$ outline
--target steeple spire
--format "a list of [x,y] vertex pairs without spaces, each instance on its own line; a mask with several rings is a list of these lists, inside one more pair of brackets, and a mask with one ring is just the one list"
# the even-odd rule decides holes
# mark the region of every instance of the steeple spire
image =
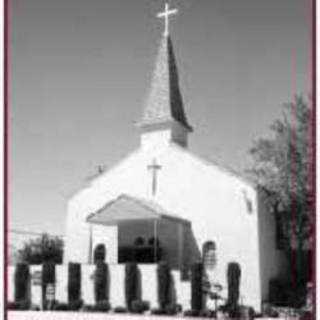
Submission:
[[187,133],[193,130],[188,123],[184,110],[183,102],[179,86],[179,82],[178,71],[172,43],[169,33],[169,27],[168,23],[169,16],[177,13],[177,9],[171,11],[166,3],[165,11],[157,15],[165,18],[165,30],[159,48],[152,80],[142,118],[138,125],[145,131],[158,131],[160,126],[161,129],[166,128],[171,130],[171,140],[185,146],[187,143]]

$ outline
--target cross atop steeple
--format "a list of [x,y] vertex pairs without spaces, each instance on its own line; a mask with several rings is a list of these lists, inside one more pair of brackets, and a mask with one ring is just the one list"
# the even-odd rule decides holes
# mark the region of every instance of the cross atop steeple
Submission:
[[164,12],[162,12],[158,13],[157,17],[160,18],[164,18],[165,20],[165,27],[164,34],[166,37],[169,36],[169,17],[178,13],[178,11],[177,9],[173,9],[169,10],[169,5],[166,1],[165,5],[165,9]]

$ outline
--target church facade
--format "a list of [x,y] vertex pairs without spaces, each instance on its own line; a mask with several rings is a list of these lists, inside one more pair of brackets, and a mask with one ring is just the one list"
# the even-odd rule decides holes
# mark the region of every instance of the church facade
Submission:
[[148,100],[138,127],[140,131],[140,146],[109,170],[92,180],[88,186],[73,196],[68,203],[64,263],[75,262],[86,264],[94,263],[97,248],[105,249],[105,261],[111,264],[124,263],[135,259],[140,263],[155,263],[160,260],[168,261],[172,269],[180,270],[183,276],[187,278],[192,263],[200,261],[203,256],[203,251],[207,244],[214,243],[215,255],[213,273],[214,280],[223,286],[222,294],[227,296],[227,284],[226,273],[228,262],[238,262],[241,268],[240,302],[260,310],[263,301],[268,299],[268,288],[270,279],[281,275],[284,271],[284,257],[282,252],[276,248],[276,226],[272,215],[266,211],[264,192],[242,177],[216,164],[202,159],[188,150],[188,137],[193,130],[187,119],[179,86],[178,71],[171,39],[169,34],[165,33],[160,44]]

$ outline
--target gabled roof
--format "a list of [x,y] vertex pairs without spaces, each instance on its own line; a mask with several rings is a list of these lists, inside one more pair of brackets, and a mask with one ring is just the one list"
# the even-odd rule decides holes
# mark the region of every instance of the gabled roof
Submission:
[[194,153],[189,151],[188,149],[184,148],[175,143],[170,143],[170,147],[184,153],[184,154],[189,156],[205,165],[209,166],[213,166],[220,169],[223,172],[230,176],[232,176],[236,178],[246,184],[250,185],[253,189],[262,188],[253,181],[233,168],[230,167],[222,163],[222,161],[217,159],[207,158],[198,155]]
[[172,220],[179,223],[190,224],[187,220],[181,218],[174,215],[170,214],[158,204],[153,201],[134,197],[130,196],[126,194],[123,194],[118,197],[112,200],[107,203],[100,209],[96,212],[89,215],[87,219],[88,223],[107,225],[115,225],[125,221],[152,220],[156,220],[165,219]]
[[137,124],[141,127],[164,123],[172,121],[177,121],[189,130],[192,131],[192,127],[188,123],[184,110],[182,97],[180,92],[178,72],[175,58],[172,43],[170,36],[164,36],[160,45],[150,90],[141,121]]

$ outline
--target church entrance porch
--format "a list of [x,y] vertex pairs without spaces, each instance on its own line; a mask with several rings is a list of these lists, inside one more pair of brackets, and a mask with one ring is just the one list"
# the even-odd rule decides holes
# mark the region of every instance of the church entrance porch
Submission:
[[[120,195],[119,197],[107,203],[103,208],[92,214],[87,218],[87,222],[94,228],[96,226],[108,228],[116,225],[117,239],[110,241],[105,244],[107,255],[109,251],[117,251],[117,263],[133,262],[142,263],[156,263],[161,260],[167,261],[172,269],[183,270],[189,262],[187,255],[188,244],[189,240],[188,235],[191,229],[190,222],[168,213],[160,206],[156,202],[125,195]],[[97,243],[94,238],[94,234],[90,233],[91,238],[90,243]],[[95,248],[90,248],[90,256],[92,256]]]
[[144,263],[156,263],[164,257],[163,241],[160,241],[159,230],[160,221],[156,220],[147,220],[122,222],[118,224],[118,262],[121,263],[131,262]]

